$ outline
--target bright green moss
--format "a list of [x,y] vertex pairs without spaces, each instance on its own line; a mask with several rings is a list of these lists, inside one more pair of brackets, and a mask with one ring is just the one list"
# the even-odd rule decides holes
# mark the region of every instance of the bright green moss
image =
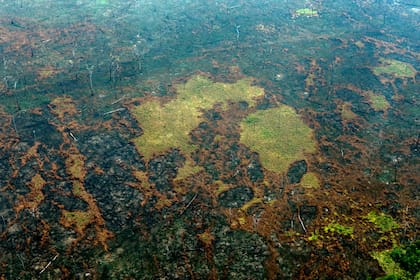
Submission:
[[233,84],[217,83],[205,77],[197,75],[193,77],[184,84],[176,85],[177,97],[171,101],[165,104],[161,104],[158,100],[147,101],[134,109],[133,113],[140,125],[144,131],[143,135],[134,139],[137,148],[148,161],[154,154],[158,154],[164,152],[170,148],[179,148],[185,155],[189,155],[196,147],[190,143],[189,133],[203,121],[201,116],[203,111],[212,108],[217,102],[226,108],[229,101],[246,101],[251,105],[255,105],[254,98],[263,95],[263,89],[255,86],[251,86],[251,79],[242,79]]
[[313,231],[310,237],[308,237],[309,242],[310,241],[317,241],[319,238],[319,236],[320,238],[319,233],[317,229],[314,233]]
[[327,233],[335,233],[346,236],[352,236],[353,234],[353,227],[349,227],[336,223],[331,223],[324,227],[324,231]]
[[317,149],[313,137],[313,132],[301,119],[294,109],[285,105],[280,105],[280,107],[255,112],[244,119],[241,123],[241,132],[240,141],[258,153],[263,166],[268,170],[281,173],[286,172],[290,164],[294,162],[305,158],[305,153],[313,153]]
[[399,226],[392,218],[392,217],[383,213],[378,214],[374,211],[370,211],[366,217],[370,222],[374,224],[383,232],[387,232],[399,227]]
[[411,65],[407,63],[397,60],[380,58],[380,66],[374,67],[373,71],[375,75],[379,75],[386,74],[401,78],[411,78],[415,77],[416,73],[416,72],[415,68]]

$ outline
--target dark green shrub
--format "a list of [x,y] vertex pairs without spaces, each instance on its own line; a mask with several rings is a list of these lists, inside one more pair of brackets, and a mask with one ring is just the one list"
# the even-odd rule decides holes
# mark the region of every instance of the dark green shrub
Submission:
[[398,247],[393,250],[390,255],[393,260],[398,263],[400,267],[408,272],[413,276],[420,272],[420,240],[418,240],[405,247]]

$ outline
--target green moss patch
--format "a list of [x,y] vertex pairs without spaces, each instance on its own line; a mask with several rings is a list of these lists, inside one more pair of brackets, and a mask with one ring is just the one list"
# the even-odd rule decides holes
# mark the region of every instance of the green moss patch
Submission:
[[385,74],[401,78],[414,78],[416,74],[416,69],[411,65],[407,63],[398,60],[390,59],[380,58],[380,65],[376,67],[374,67],[373,71],[375,75],[381,75]]
[[150,100],[133,109],[133,113],[135,117],[144,131],[144,134],[134,139],[137,148],[148,161],[154,154],[162,153],[170,148],[179,148],[185,155],[189,155],[196,147],[190,143],[189,133],[203,121],[201,116],[203,111],[211,108],[218,103],[227,108],[228,101],[236,102],[241,101],[246,101],[251,105],[255,105],[255,97],[261,96],[265,93],[262,88],[251,85],[252,79],[243,79],[231,84],[220,83],[214,82],[203,76],[197,75],[188,80],[185,84],[180,84],[176,86],[177,97],[166,104],[162,104],[157,100]]
[[394,229],[399,227],[399,226],[392,218],[392,217],[383,213],[378,214],[374,211],[372,211],[367,214],[366,218],[383,232],[388,232]]
[[320,238],[319,231],[317,230],[314,231],[316,232],[312,232],[311,234],[312,235],[308,237],[308,240],[311,241],[316,241]]
[[353,227],[350,227],[346,226],[336,223],[331,223],[324,227],[324,231],[327,233],[335,233],[346,236],[352,236],[353,234]]
[[315,153],[316,147],[313,136],[313,132],[301,119],[294,109],[285,105],[279,106],[281,107],[258,111],[245,118],[241,123],[241,132],[240,141],[258,153],[263,166],[270,171],[279,172],[286,172],[290,164],[294,162],[305,158],[305,153]]

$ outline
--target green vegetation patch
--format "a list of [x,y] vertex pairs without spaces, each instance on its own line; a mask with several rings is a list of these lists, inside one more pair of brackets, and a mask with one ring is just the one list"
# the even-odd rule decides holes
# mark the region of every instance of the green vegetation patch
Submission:
[[386,276],[377,279],[382,280],[386,280],[393,279],[406,280],[413,279],[420,280],[420,242],[418,241],[413,243],[406,247],[396,247],[391,250],[387,250],[378,252],[373,252],[372,257],[377,260],[379,264],[386,274]]
[[413,276],[416,276],[416,279],[420,279],[420,240],[418,240],[404,247],[395,247],[390,253],[392,260],[396,262],[400,267],[406,271],[414,278]]
[[352,107],[352,104],[347,102],[343,104],[342,103],[341,110],[341,116],[344,121],[350,121],[358,117],[357,116],[351,109]]
[[320,237],[319,231],[316,229],[315,232],[312,232],[310,237],[308,237],[308,240],[311,241],[317,241]]
[[372,253],[372,257],[377,260],[379,264],[384,271],[387,275],[378,279],[388,279],[408,279],[406,276],[405,272],[399,266],[392,258],[390,255],[390,250],[387,250],[379,252],[374,252]]
[[63,213],[63,220],[65,225],[68,226],[73,225],[76,227],[76,231],[80,232],[81,233],[88,224],[92,221],[93,217],[91,213],[77,210],[75,211],[66,211],[66,209]]
[[373,71],[375,75],[380,76],[378,75],[387,74],[395,77],[404,78],[414,78],[417,72],[415,68],[411,65],[407,63],[398,60],[390,59],[380,58],[380,65],[376,67],[374,67]]
[[182,167],[178,169],[178,174],[177,172],[176,180],[182,180],[188,177],[193,174],[195,174],[203,170],[204,169],[200,166],[195,165],[195,163],[191,160],[189,159],[188,158]]
[[374,92],[369,92],[368,97],[371,107],[376,111],[386,111],[389,109],[390,105],[389,103],[383,95],[372,93]]
[[372,211],[368,213],[366,217],[369,221],[370,222],[374,224],[383,232],[388,232],[394,229],[399,227],[399,225],[394,221],[392,217],[383,213],[378,214],[374,211]]
[[420,240],[418,240],[404,247],[395,247],[390,253],[391,258],[403,269],[408,272],[411,276],[415,276],[416,279],[420,279]]
[[355,44],[358,48],[362,49],[366,46],[365,45],[362,41],[358,40],[360,41],[356,41]]
[[313,153],[316,149],[316,144],[313,137],[313,132],[301,119],[294,109],[285,105],[279,106],[281,107],[258,111],[245,118],[241,123],[241,132],[240,141],[252,149],[258,152],[263,166],[270,171],[279,172],[287,172],[289,165],[294,162],[305,158],[305,153]]
[[318,188],[320,187],[320,183],[318,178],[316,174],[312,172],[311,172],[304,174],[302,178],[300,183],[303,187],[308,188]]
[[300,8],[302,9],[297,9],[294,14],[297,16],[310,16],[308,17],[318,16],[318,12],[315,10],[308,8]]
[[203,76],[197,75],[188,80],[185,84],[180,84],[176,86],[177,97],[166,104],[162,104],[157,100],[148,101],[133,109],[133,113],[135,117],[144,131],[143,135],[134,139],[137,148],[147,160],[157,153],[161,153],[171,148],[179,148],[185,155],[189,155],[196,147],[190,143],[189,133],[203,121],[201,116],[203,111],[212,108],[215,104],[219,103],[226,108],[229,101],[237,102],[241,101],[245,101],[255,106],[255,98],[264,94],[264,89],[251,85],[252,79],[243,79],[231,84],[214,82]]
[[335,233],[346,236],[352,236],[353,234],[353,227],[350,227],[346,226],[336,223],[331,223],[324,227],[324,231],[327,233]]

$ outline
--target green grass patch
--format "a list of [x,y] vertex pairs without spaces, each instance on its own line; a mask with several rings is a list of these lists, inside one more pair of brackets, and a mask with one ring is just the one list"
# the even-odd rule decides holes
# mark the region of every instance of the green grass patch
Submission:
[[375,75],[380,75],[387,74],[395,77],[404,78],[411,78],[415,77],[416,73],[416,69],[411,65],[407,63],[398,60],[390,59],[380,58],[380,65],[376,67],[374,67],[373,71]]
[[316,149],[316,145],[313,138],[313,132],[301,119],[294,109],[285,105],[279,107],[255,112],[244,119],[241,123],[241,132],[240,141],[258,153],[263,166],[267,169],[276,172],[286,172],[290,164],[294,162],[305,158],[305,153],[313,153]]
[[352,107],[352,104],[347,102],[343,104],[341,108],[341,116],[344,121],[350,121],[358,117],[357,116],[351,109]]
[[320,183],[318,177],[315,173],[311,172],[307,172],[309,173],[304,174],[302,178],[300,183],[303,187],[308,188],[318,188],[320,187]]
[[202,115],[202,111],[210,109],[216,104],[220,104],[225,108],[227,108],[228,101],[236,102],[245,101],[251,105],[255,105],[255,98],[264,94],[264,92],[262,88],[251,85],[252,79],[243,79],[231,84],[214,82],[203,76],[197,75],[188,80],[185,84],[177,84],[176,89],[177,94],[176,98],[165,104],[161,104],[158,100],[150,100],[136,107],[133,111],[135,117],[144,131],[144,134],[134,139],[137,148],[148,161],[155,154],[159,154],[171,148],[179,148],[185,155],[189,155],[196,147],[190,143],[189,133],[203,121]]
[[200,166],[195,165],[195,163],[191,160],[189,159],[188,158],[182,167],[178,169],[177,175],[175,179],[176,180],[182,180],[186,178],[203,170],[204,169]]
[[389,109],[390,105],[389,103],[384,96],[379,94],[375,94],[372,92],[371,91],[368,95],[369,102],[372,108],[376,111],[386,111]]

